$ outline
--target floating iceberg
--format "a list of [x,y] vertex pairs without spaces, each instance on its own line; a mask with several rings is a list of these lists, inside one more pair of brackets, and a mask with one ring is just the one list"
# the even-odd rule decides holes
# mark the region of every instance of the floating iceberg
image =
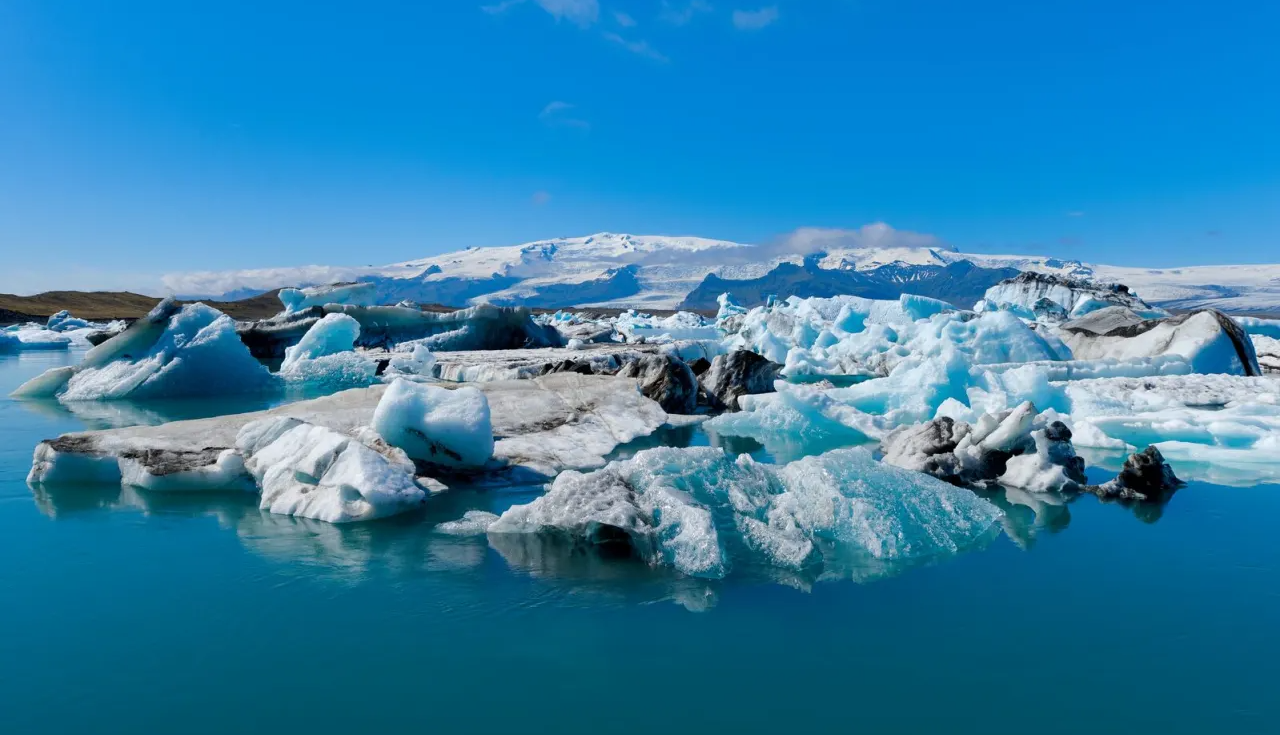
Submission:
[[13,395],[19,397],[56,397],[63,401],[192,397],[255,392],[271,389],[276,380],[248,351],[236,335],[234,321],[216,310],[200,303],[179,307],[171,300],[166,300],[125,331],[89,351],[79,365],[53,369],[19,387]]
[[991,287],[978,305],[979,311],[1000,310],[1009,311],[1029,320],[1059,321],[1083,316],[1097,310],[1114,306],[1124,307],[1147,319],[1168,316],[1167,312],[1151,306],[1130,292],[1127,287],[1119,284],[1105,285],[1043,273],[1028,271]]
[[1235,321],[1219,312],[1207,310],[1160,319],[1146,319],[1123,307],[1110,307],[1063,324],[1059,332],[1070,347],[1074,357],[1081,360],[1106,359],[1129,361],[1158,357],[1179,356],[1187,360],[1194,373],[1225,373],[1237,375],[1259,375],[1260,371],[1252,342],[1244,331]]
[[67,349],[73,343],[71,338],[58,332],[43,329],[38,328],[22,328],[0,331],[0,352],[32,351],[39,350],[60,350]]
[[926,473],[949,482],[980,487],[995,483],[1034,492],[1060,492],[1077,491],[1086,483],[1083,460],[1078,457],[1071,443],[1071,431],[1062,422],[1038,413],[1033,403],[1027,401],[1012,410],[994,414],[985,414],[971,425],[945,416],[911,427],[901,429],[888,436],[882,444],[885,462],[904,468]]
[[270,512],[338,523],[369,520],[410,510],[424,502],[426,495],[414,478],[414,466],[403,453],[389,457],[342,433],[293,418],[279,416],[255,421],[244,426],[236,437],[236,449],[244,459],[244,465],[262,491],[261,508]]
[[489,404],[485,394],[475,387],[444,388],[397,379],[386,389],[373,414],[371,427],[390,444],[404,450],[410,458],[429,464],[453,468],[481,468],[493,456],[494,440]]
[[558,477],[545,495],[526,505],[512,507],[487,529],[490,535],[539,534],[560,537],[572,542],[630,553],[650,563],[670,566],[690,576],[717,578],[725,576],[735,563],[760,563],[792,570],[838,562],[848,554],[883,560],[952,554],[978,541],[1002,515],[993,505],[966,491],[921,474],[877,463],[865,449],[842,449],[779,467],[756,463],[745,454],[733,460],[719,449],[650,449],[591,473],[566,472]]
[[299,312],[314,306],[324,306],[330,304],[340,304],[358,306],[372,306],[378,303],[378,294],[376,285],[372,283],[361,282],[309,287],[300,289],[294,288],[282,288],[278,295],[287,313]]
[[371,384],[376,381],[377,363],[353,350],[360,333],[360,325],[354,318],[342,313],[328,314],[311,326],[298,343],[287,349],[278,375],[288,381],[333,387],[353,387]]
[[430,351],[453,350],[491,350],[564,345],[565,340],[554,327],[534,322],[528,309],[521,307],[497,307],[485,304],[453,312],[428,312],[405,306],[360,306],[341,304],[309,307],[299,312],[287,312],[268,319],[241,325],[238,330],[241,338],[256,358],[283,357],[287,348],[298,343],[312,326],[329,314],[344,314],[356,320],[360,327],[356,347],[392,350],[405,343],[421,344]]

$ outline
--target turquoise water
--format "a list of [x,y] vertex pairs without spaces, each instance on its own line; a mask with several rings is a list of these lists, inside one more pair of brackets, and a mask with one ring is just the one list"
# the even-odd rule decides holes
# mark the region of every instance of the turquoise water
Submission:
[[[4,399],[0,403],[0,707],[4,733],[655,733],[787,733],[801,731],[889,733],[1272,733],[1280,731],[1280,544],[1275,542],[1280,486],[1229,488],[1193,482],[1159,513],[1142,515],[1086,497],[1066,507],[1031,509],[1010,504],[1007,530],[984,547],[925,567],[872,569],[859,580],[818,581],[747,573],[719,583],[695,581],[628,563],[436,535],[430,527],[472,508],[499,510],[532,497],[536,488],[448,493],[421,514],[354,526],[336,526],[262,514],[246,496],[149,496],[115,488],[67,488],[34,494],[24,481],[36,441],[90,424],[129,420],[129,415],[76,418],[50,406],[27,406]],[[0,393],[72,355],[0,355]],[[194,416],[215,408],[197,403],[146,408],[161,415]],[[710,441],[702,432],[688,430],[665,439],[686,444]],[[733,447],[766,456],[759,444]]]

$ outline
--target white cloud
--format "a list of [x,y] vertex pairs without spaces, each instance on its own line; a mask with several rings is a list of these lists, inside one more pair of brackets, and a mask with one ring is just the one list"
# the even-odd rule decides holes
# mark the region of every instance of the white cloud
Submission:
[[486,13],[492,15],[502,14],[512,7],[522,4],[526,0],[504,0],[492,5],[487,5],[481,6],[481,10]]
[[585,28],[595,23],[599,16],[599,7],[598,0],[534,0],[539,6],[558,20],[566,20]]
[[544,190],[535,191],[531,198],[531,202],[536,206],[541,206],[545,205],[551,201],[552,197],[550,193]]
[[953,249],[934,235],[898,230],[883,222],[876,222],[852,229],[809,227],[798,228],[781,239],[778,246],[785,252],[795,254],[806,254],[836,249],[934,248],[949,250]]
[[605,39],[622,46],[633,53],[661,62],[666,62],[670,60],[663,54],[649,45],[647,41],[640,40],[636,41],[630,41],[613,32],[607,32],[602,35]]
[[666,0],[662,0],[661,9],[658,17],[663,21],[672,25],[681,26],[688,23],[699,13],[708,13],[712,11],[711,5],[703,0],[693,0],[685,5],[677,6]]
[[[599,19],[599,0],[534,0],[535,4],[554,17],[557,21],[565,20],[584,28],[592,25]],[[527,0],[503,0],[495,4],[480,6],[483,12],[493,15],[501,14],[513,7],[523,4]]]
[[634,27],[636,23],[635,19],[627,13],[619,11],[615,11],[613,15],[616,22],[619,26],[626,28]]
[[574,116],[571,111],[575,109],[575,105],[561,101],[552,101],[545,106],[538,116],[539,120],[551,127],[566,127],[586,130],[590,130],[590,123],[586,120]]
[[779,17],[779,12],[777,6],[768,6],[755,11],[735,10],[732,14],[733,25],[740,30],[760,30],[777,21]]

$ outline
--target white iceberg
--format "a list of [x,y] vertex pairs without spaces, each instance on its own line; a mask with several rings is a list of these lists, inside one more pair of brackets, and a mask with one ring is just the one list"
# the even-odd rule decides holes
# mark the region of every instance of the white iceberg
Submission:
[[397,379],[386,390],[374,411],[371,426],[390,445],[401,448],[412,458],[429,464],[455,468],[478,468],[484,466],[494,454],[494,439],[489,404],[485,394],[475,387],[444,388]]
[[287,313],[299,312],[314,306],[323,306],[329,304],[341,304],[357,306],[372,306],[378,304],[378,292],[375,284],[366,282],[357,282],[300,288],[282,288],[278,295]]
[[348,435],[290,417],[272,417],[252,422],[242,427],[236,439],[236,449],[244,459],[244,466],[253,477],[262,493],[260,507],[272,513],[290,515],[336,523],[370,520],[414,509],[424,502],[426,494],[414,479],[413,466],[403,455],[389,458]]

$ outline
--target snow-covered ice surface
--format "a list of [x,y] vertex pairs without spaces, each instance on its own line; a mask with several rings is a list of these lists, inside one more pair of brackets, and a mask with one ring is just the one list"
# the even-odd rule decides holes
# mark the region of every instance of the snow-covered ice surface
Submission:
[[[618,445],[650,434],[666,423],[667,416],[654,402],[640,395],[632,380],[566,373],[525,380],[492,382],[455,390],[406,382],[350,390],[263,411],[162,424],[67,434],[37,446],[28,480],[34,484],[113,483],[188,490],[239,489],[256,484],[265,494],[268,479],[279,492],[262,506],[274,512],[298,512],[312,518],[343,521],[367,519],[412,508],[415,503],[399,489],[384,498],[374,485],[390,478],[392,470],[415,477],[415,459],[425,459],[428,466],[449,465],[429,450],[434,446],[459,455],[452,468],[481,470],[496,484],[550,477],[565,469],[599,467]],[[298,483],[269,474],[266,460],[253,461],[254,454],[288,433],[290,438],[266,456],[298,468],[311,461],[316,470],[296,469]],[[340,474],[325,480],[324,466],[351,451]],[[303,445],[328,448],[323,455],[302,455]],[[390,470],[355,444],[360,444],[390,462]],[[318,486],[330,499],[322,501],[307,497]],[[271,431],[245,434],[247,425],[267,426]],[[419,475],[417,486],[433,484]]]
[[[236,291],[330,284],[339,281],[367,281],[377,285],[381,303],[395,303],[403,299],[461,305],[465,300],[561,306],[608,306],[673,309],[710,274],[729,279],[759,278],[782,262],[800,264],[806,254],[814,254],[821,268],[865,271],[882,267],[943,266],[963,260],[987,268],[1010,268],[1108,284],[1123,284],[1149,305],[1169,309],[1215,308],[1235,312],[1280,312],[1280,264],[1177,267],[1159,263],[1143,267],[1119,267],[1044,256],[961,253],[932,237],[903,232],[878,222],[855,231],[800,230],[792,235],[793,252],[704,238],[632,235],[609,233],[537,241],[519,245],[474,248],[378,267],[343,267],[316,265],[288,268],[172,274],[165,277],[166,286],[176,293],[214,296]],[[536,303],[550,298],[558,303]],[[625,270],[629,278],[616,277]]]

